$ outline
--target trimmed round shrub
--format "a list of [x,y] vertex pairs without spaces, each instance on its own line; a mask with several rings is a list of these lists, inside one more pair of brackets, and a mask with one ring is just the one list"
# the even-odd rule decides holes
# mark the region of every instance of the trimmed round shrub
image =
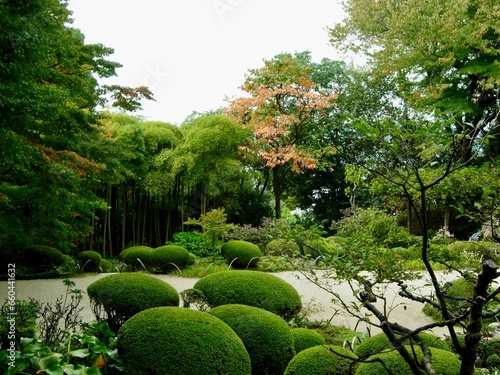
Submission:
[[251,375],[250,359],[242,341],[230,327],[219,319],[207,313],[178,307],[157,307],[140,312],[125,322],[118,332],[117,342],[118,352],[123,360],[124,373],[140,375],[203,375],[208,374],[235,375]]
[[106,276],[92,283],[87,287],[87,291],[90,301],[92,309],[98,321],[106,320],[111,328],[116,330],[125,321],[135,314],[143,310],[154,307],[163,306],[178,306],[180,300],[178,292],[169,284],[153,276],[140,273],[120,273]]
[[287,321],[291,320],[302,308],[302,304],[300,296],[294,287],[285,281],[273,275],[257,271],[245,270],[230,270],[217,272],[206,276],[197,281],[193,288],[202,291],[206,301],[210,307],[215,307],[228,304],[240,304],[258,307],[276,314],[280,316]]
[[[393,346],[387,337],[384,333],[380,333],[370,337],[366,338],[359,344],[355,346],[353,351],[357,356],[361,358],[365,358],[373,355],[388,349],[392,349]],[[448,343],[436,336],[432,334],[422,332],[418,334],[422,340],[430,347],[436,348],[444,350],[450,350]],[[405,344],[409,344],[410,342],[406,340]],[[418,346],[417,342],[412,346]]]
[[80,270],[83,272],[85,271],[98,272],[102,259],[101,255],[97,252],[93,251],[84,251],[76,255],[80,266]]
[[137,246],[126,249],[123,253],[123,259],[124,263],[130,267],[135,270],[142,270],[146,268],[150,263],[150,256],[153,250],[151,247],[143,246]]
[[294,257],[300,255],[300,249],[296,242],[292,240],[276,239],[269,242],[266,246],[265,253],[269,255],[283,255],[289,257]]
[[256,267],[258,261],[263,254],[257,245],[246,241],[232,240],[223,244],[221,248],[221,253],[228,263],[235,268],[251,268]]
[[118,258],[119,260],[123,261],[124,259],[125,253],[126,255],[128,251],[133,250],[141,249],[150,250],[152,251],[154,249],[148,246],[133,246],[126,249],[125,249],[119,253]]
[[100,266],[100,271],[104,273],[110,272],[113,270],[113,266],[111,262],[110,261],[106,259],[102,259]]
[[[432,356],[431,364],[436,373],[442,375],[455,375],[459,373],[461,363],[457,356],[452,352],[431,347],[430,349]],[[412,375],[413,373],[408,365],[397,351],[393,350],[392,351],[384,352],[377,354],[368,358],[369,361],[379,358],[384,361],[388,368],[390,368],[395,375]],[[355,374],[358,375],[382,375],[387,373],[383,366],[378,362],[373,362],[369,363],[361,363]],[[414,347],[413,349],[417,356],[418,361],[421,361],[422,353],[419,347]],[[412,347],[406,346],[410,353],[412,352]]]
[[184,247],[176,245],[166,245],[157,248],[151,251],[149,255],[149,268],[153,269],[159,272],[166,273],[170,272],[177,269],[183,269],[189,262],[190,258],[190,254]]
[[24,248],[16,254],[16,263],[27,268],[32,273],[45,272],[43,271],[51,270],[55,267],[62,265],[64,262],[64,255],[57,249],[52,247],[35,245]]
[[325,338],[318,332],[310,329],[304,328],[292,328],[291,331],[294,341],[294,345],[296,353],[298,353],[308,348],[320,345],[325,345],[326,343]]
[[280,317],[268,311],[251,306],[234,304],[220,306],[211,310],[210,313],[223,321],[231,327],[241,339],[250,357],[252,368],[252,374],[282,375],[289,361],[294,357],[295,353],[293,339],[290,329],[286,322]]
[[353,353],[339,346],[332,345],[326,346],[322,346],[311,347],[300,352],[291,360],[286,369],[283,375],[308,375],[312,374],[319,375],[344,375],[353,374],[357,365],[353,362],[358,358]]

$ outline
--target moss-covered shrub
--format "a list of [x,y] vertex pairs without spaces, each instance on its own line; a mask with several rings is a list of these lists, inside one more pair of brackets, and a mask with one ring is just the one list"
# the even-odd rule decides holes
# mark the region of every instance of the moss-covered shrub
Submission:
[[357,358],[353,353],[339,346],[325,346],[321,345],[308,348],[300,352],[291,360],[286,369],[283,375],[308,375],[312,374],[319,375],[344,375],[353,374],[357,366],[355,362]]
[[118,332],[117,346],[118,352],[123,359],[125,374],[146,375],[204,375],[208,374],[247,375],[251,374],[250,358],[240,338],[229,326],[216,317],[204,312],[177,307],[157,307],[140,312],[125,322]]
[[[365,358],[373,355],[387,349],[392,349],[393,347],[386,335],[383,332],[378,334],[367,338],[362,342],[354,347],[354,352],[357,356],[361,358]],[[450,350],[448,343],[436,336],[431,334],[422,332],[418,336],[430,347],[436,348],[444,350]],[[410,342],[406,340],[405,344],[409,344]],[[416,343],[412,346],[419,346]]]
[[301,310],[302,306],[300,296],[293,286],[281,279],[273,275],[256,271],[244,270],[238,271],[232,270],[214,273],[206,276],[197,281],[193,288],[202,291],[208,304],[212,307],[229,304],[241,304],[258,307],[274,313],[280,316],[287,321],[291,319]]
[[16,254],[16,266],[23,266],[31,273],[38,273],[53,269],[58,266],[62,265],[64,262],[64,255],[57,249],[52,247],[35,245],[24,248]]
[[88,286],[87,291],[90,301],[92,309],[98,321],[106,320],[111,328],[116,330],[125,321],[135,314],[146,309],[159,306],[178,306],[180,298],[178,292],[169,284],[150,275],[139,273],[120,273],[106,276],[94,282]]
[[70,276],[79,273],[80,269],[77,263],[71,256],[67,255],[63,255],[63,263],[60,265],[56,267],[56,271],[59,276]]
[[294,357],[295,353],[293,339],[290,329],[286,322],[277,315],[262,309],[250,306],[234,304],[220,306],[211,310],[210,313],[223,321],[233,329],[243,342],[250,357],[252,368],[252,374],[282,375],[289,361]]
[[221,248],[221,253],[228,263],[235,268],[251,268],[256,267],[259,259],[262,255],[262,253],[258,246],[252,243],[246,241],[232,240],[223,244]]
[[190,254],[184,247],[175,245],[166,245],[154,249],[149,256],[149,268],[153,269],[158,272],[167,273],[177,269],[181,270],[186,266],[187,266],[190,260]]
[[102,259],[99,269],[101,272],[105,273],[112,272],[113,270],[113,265],[110,261],[106,259]]
[[296,242],[292,240],[276,239],[269,242],[266,246],[265,253],[269,255],[283,255],[289,257],[294,257],[300,255],[300,249]]
[[92,272],[98,272],[102,259],[101,255],[97,252],[93,251],[83,251],[77,255],[78,263],[79,261],[80,270],[83,272],[87,271]]
[[150,256],[153,250],[152,248],[145,246],[138,246],[132,247],[127,249],[122,252],[123,262],[128,266],[135,270],[144,270],[150,263]]
[[133,246],[128,248],[127,248],[120,252],[118,256],[118,259],[122,261],[124,260],[125,253],[126,254],[131,250],[136,250],[141,249],[148,250],[152,251],[154,249],[148,246]]
[[318,332],[310,329],[304,328],[294,328],[290,330],[294,340],[294,345],[296,353],[298,353],[308,348],[320,345],[325,345],[326,343],[325,338]]
[[[436,374],[445,375],[455,375],[459,373],[460,367],[460,361],[454,353],[444,350],[430,347],[432,358],[431,363]],[[384,361],[387,366],[391,369],[394,375],[412,375],[413,373],[408,365],[397,351],[393,350],[392,351],[384,352],[377,354],[368,358],[369,361],[378,358]],[[358,375],[383,375],[388,373],[379,362],[372,362],[370,363],[361,363],[355,374]],[[422,353],[419,347],[414,347],[418,360],[420,361],[422,357]],[[406,348],[411,352],[411,347]]]

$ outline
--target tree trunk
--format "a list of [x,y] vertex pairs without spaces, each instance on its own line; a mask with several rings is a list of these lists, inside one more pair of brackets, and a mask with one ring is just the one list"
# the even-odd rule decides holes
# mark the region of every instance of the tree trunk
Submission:
[[123,204],[122,213],[122,219],[121,240],[121,250],[122,252],[125,248],[126,238],[125,240],[126,232],[126,225],[127,219],[126,221],[127,215],[127,191],[125,183],[123,183],[122,186],[122,206]]
[[273,173],[273,187],[275,199],[275,215],[276,219],[280,219],[281,217],[281,190],[279,174],[279,166],[276,166],[272,169]]

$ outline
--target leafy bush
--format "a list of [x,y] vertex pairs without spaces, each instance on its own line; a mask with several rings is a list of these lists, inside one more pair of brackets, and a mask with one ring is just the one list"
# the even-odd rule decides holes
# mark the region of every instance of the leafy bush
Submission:
[[275,239],[268,243],[265,249],[265,253],[269,255],[284,255],[288,257],[292,257],[296,256],[300,253],[300,249],[296,242],[292,240],[279,239]]
[[[21,337],[35,337],[36,329],[36,320],[40,307],[39,302],[31,298],[29,301],[21,300],[16,300],[11,303],[7,300],[0,309],[0,348],[10,348],[10,341],[16,341],[18,345],[21,341]],[[10,320],[13,316],[8,313],[12,312],[11,307],[13,307],[16,314],[15,319],[15,326],[11,325]],[[13,333],[15,334],[15,340],[8,337]]]
[[142,249],[144,250],[148,250],[152,251],[154,249],[148,246],[131,246],[131,247],[124,249],[126,250],[121,251],[118,257],[119,260],[124,261],[124,258],[126,254],[130,251],[134,250],[138,250]]
[[150,256],[153,250],[152,248],[145,246],[135,246],[137,247],[132,247],[125,250],[122,253],[123,260],[125,264],[135,270],[141,270],[145,269],[150,262]]
[[78,259],[81,271],[85,271],[98,272],[102,261],[102,257],[98,252],[92,251],[83,251],[77,255],[77,259]]
[[48,270],[52,270],[56,267],[62,265],[64,262],[64,256],[60,251],[54,248],[46,246],[39,246],[35,245],[24,248],[20,252],[16,254],[16,264],[27,268],[30,273],[40,273]]
[[[357,356],[361,358],[365,358],[388,349],[392,349],[393,346],[387,337],[384,333],[379,333],[379,334],[366,338],[359,344],[354,346],[354,352]],[[431,334],[425,333],[420,333],[419,335],[422,340],[430,347],[436,348],[444,350],[450,350],[450,349],[447,343],[436,336]],[[404,343],[407,345],[410,343],[408,341]],[[416,343],[412,346],[419,346]]]
[[189,263],[190,259],[190,253],[184,247],[176,245],[166,245],[157,248],[152,251],[149,256],[149,268],[153,269],[159,272],[166,273],[170,272],[176,269],[183,269]]
[[[445,375],[457,375],[460,371],[460,361],[454,353],[444,350],[430,347],[432,358],[431,363],[436,374]],[[388,368],[390,368],[395,375],[412,375],[413,373],[408,365],[397,351],[393,350],[394,351],[383,352],[375,355],[368,358],[368,360],[380,359],[384,361]],[[358,375],[380,375],[387,374],[387,372],[379,362],[373,362],[369,363],[361,363],[355,374]],[[417,356],[417,359],[420,361],[422,357],[422,353],[419,347],[412,348],[408,347],[407,348],[410,352],[414,350]]]
[[102,259],[99,270],[104,273],[110,272],[113,271],[113,265],[110,261],[106,259]]
[[262,254],[258,246],[249,242],[236,240],[233,240],[226,242],[222,245],[221,250],[222,255],[230,265],[236,268],[252,268],[256,266],[258,261]]
[[251,306],[237,304],[220,306],[215,308],[210,311],[211,314],[220,319],[231,327],[241,339],[250,357],[253,374],[282,375],[288,363],[293,357],[295,353],[292,334],[286,322],[278,316],[265,310]]
[[340,346],[332,346],[317,346],[311,347],[300,352],[291,360],[286,369],[283,375],[307,375],[311,374],[320,375],[344,375],[353,374],[357,366],[355,362],[357,358],[353,353],[344,349]]
[[106,276],[94,282],[88,286],[87,291],[90,301],[92,309],[98,321],[106,320],[111,329],[115,330],[125,321],[135,314],[145,309],[160,306],[178,306],[180,298],[176,290],[169,284],[149,275],[140,273],[120,273]]
[[59,276],[70,276],[79,272],[80,268],[78,267],[77,263],[72,257],[67,255],[63,255],[63,259],[64,259],[63,263],[59,266],[56,267],[56,270]]
[[299,312],[302,307],[300,296],[293,286],[281,279],[275,276],[257,271],[243,270],[239,271],[235,270],[216,272],[206,276],[197,281],[193,288],[200,290],[204,293],[207,303],[212,307],[229,304],[241,304],[263,308],[280,316],[287,321],[291,319]]
[[156,307],[140,312],[125,322],[118,332],[118,352],[123,359],[125,373],[140,375],[161,375],[165,374],[188,375],[223,374],[234,375],[247,375],[251,374],[250,358],[240,338],[229,326],[216,317],[204,312],[176,307]]
[[178,232],[173,234],[173,241],[167,243],[170,245],[176,245],[181,246],[185,248],[192,254],[198,257],[206,257],[210,256],[219,255],[220,251],[209,243],[202,235],[196,232],[191,231],[189,232]]
[[296,353],[298,353],[308,348],[320,345],[326,345],[326,342],[324,338],[319,332],[306,328],[292,328],[291,331],[294,341],[294,345]]

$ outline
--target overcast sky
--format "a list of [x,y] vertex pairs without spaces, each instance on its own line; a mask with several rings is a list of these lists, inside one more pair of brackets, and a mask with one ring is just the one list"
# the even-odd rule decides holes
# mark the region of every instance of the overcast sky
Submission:
[[69,0],[69,9],[73,11],[74,26],[82,30],[88,43],[101,43],[116,50],[111,59],[123,65],[113,82],[126,86],[147,86],[154,92],[157,102],[145,103],[143,111],[137,113],[149,119],[179,124],[193,111],[201,112],[216,109],[225,105],[224,97],[240,96],[239,90],[247,70],[263,66],[262,59],[269,59],[282,52],[311,51],[314,62],[323,58],[340,59],[340,55],[329,45],[327,28],[342,20],[342,9],[338,0],[194,0],[144,0],[138,1],[120,0]]

